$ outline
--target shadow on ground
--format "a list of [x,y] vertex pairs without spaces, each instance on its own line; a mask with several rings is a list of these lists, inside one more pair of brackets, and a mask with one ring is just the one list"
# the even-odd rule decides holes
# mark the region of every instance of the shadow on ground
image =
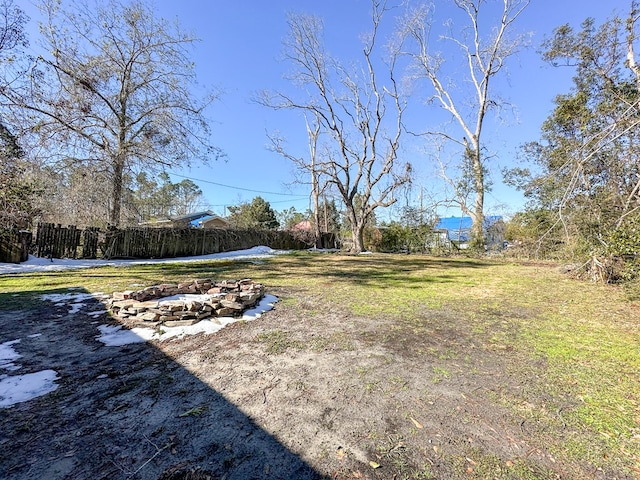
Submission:
[[[114,323],[105,313],[90,314],[104,309],[98,301],[91,299],[84,302],[75,314],[69,304],[38,301],[15,308],[0,310],[0,343],[21,339],[13,348],[22,356],[14,362],[22,367],[16,372],[0,371],[2,375],[16,375],[51,369],[58,373],[57,391],[0,410],[0,477],[18,480],[35,479],[159,479],[168,480],[209,478],[214,479],[314,479],[322,477],[300,458],[221,395],[151,344],[141,343],[109,348],[97,340],[99,324]],[[12,295],[10,305],[16,305],[20,296]],[[51,290],[43,293],[61,293]]]

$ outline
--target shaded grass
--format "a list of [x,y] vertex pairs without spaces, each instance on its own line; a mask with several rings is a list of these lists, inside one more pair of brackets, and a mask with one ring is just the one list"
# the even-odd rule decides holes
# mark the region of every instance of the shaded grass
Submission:
[[[387,316],[393,319],[392,326],[384,334],[363,332],[359,340],[367,344],[395,345],[400,355],[417,354],[430,356],[439,361],[429,372],[434,384],[454,380],[459,367],[451,368],[452,362],[472,369],[464,353],[469,345],[509,357],[509,374],[527,379],[527,388],[502,392],[492,400],[512,410],[513,414],[527,419],[531,442],[570,462],[587,462],[595,468],[615,468],[632,475],[633,468],[640,468],[640,306],[629,301],[623,291],[614,287],[584,283],[564,277],[547,265],[527,265],[479,260],[398,255],[350,256],[299,253],[260,261],[223,261],[107,267],[53,273],[0,276],[0,309],[16,308],[36,299],[38,292],[81,287],[89,291],[111,292],[125,289],[196,278],[230,279],[249,278],[264,283],[269,291],[285,290],[287,304],[297,306],[309,315],[323,315],[321,305],[331,302],[350,315],[365,318]],[[478,452],[473,465],[462,463],[458,466],[473,478],[550,478],[551,473],[534,470],[523,460],[508,465],[494,456]],[[255,337],[268,353],[275,354],[303,348],[304,344],[284,330],[274,330]],[[354,349],[352,338],[336,332],[308,343],[312,350]],[[317,305],[298,303],[296,291],[317,299]],[[405,340],[418,337],[433,340],[418,347]]]

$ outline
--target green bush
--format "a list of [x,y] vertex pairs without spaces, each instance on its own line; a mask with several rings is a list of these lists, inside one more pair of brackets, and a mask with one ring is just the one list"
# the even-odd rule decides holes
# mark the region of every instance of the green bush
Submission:
[[384,252],[405,252],[409,253],[414,252],[425,252],[427,242],[433,231],[431,227],[426,225],[417,227],[404,226],[396,222],[391,222],[388,226],[380,227],[378,230],[377,241],[375,245],[376,250]]
[[618,280],[625,282],[629,282],[640,277],[640,218],[636,217],[632,217],[610,232],[605,242],[606,246],[604,250],[603,254],[618,260],[620,268],[616,275]]

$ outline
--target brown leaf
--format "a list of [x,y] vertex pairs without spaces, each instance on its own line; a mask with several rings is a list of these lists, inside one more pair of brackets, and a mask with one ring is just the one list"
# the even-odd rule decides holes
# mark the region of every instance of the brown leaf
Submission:
[[339,446],[336,451],[336,455],[339,459],[343,459],[347,456],[347,452],[345,451],[343,447]]
[[409,417],[410,419],[417,428],[422,429],[423,427],[423,425],[417,421],[417,420],[412,417]]

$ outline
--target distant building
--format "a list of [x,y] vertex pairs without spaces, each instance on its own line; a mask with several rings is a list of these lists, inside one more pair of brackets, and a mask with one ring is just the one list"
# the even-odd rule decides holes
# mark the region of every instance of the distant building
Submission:
[[231,226],[229,222],[224,218],[214,214],[190,221],[191,226],[202,228],[206,228],[227,229]]
[[[440,219],[434,228],[441,240],[446,240],[454,247],[460,249],[465,249],[469,247],[469,243],[471,239],[471,233],[473,222],[471,217],[445,217]],[[487,249],[494,250],[503,248],[504,240],[504,222],[501,216],[486,216],[484,220],[483,229],[485,237],[485,244]]]
[[312,223],[308,220],[304,220],[304,221],[299,222],[291,227],[291,230],[296,231],[312,231],[313,227]]
[[168,217],[171,223],[171,226],[177,228],[198,227],[198,222],[204,218],[214,215],[214,213],[210,211],[203,211],[199,212],[194,212],[182,215],[172,216]]
[[202,211],[176,216],[172,216],[150,222],[141,223],[140,225],[158,227],[189,228],[214,228],[225,229],[230,228],[230,223],[225,219],[217,215],[211,211]]

